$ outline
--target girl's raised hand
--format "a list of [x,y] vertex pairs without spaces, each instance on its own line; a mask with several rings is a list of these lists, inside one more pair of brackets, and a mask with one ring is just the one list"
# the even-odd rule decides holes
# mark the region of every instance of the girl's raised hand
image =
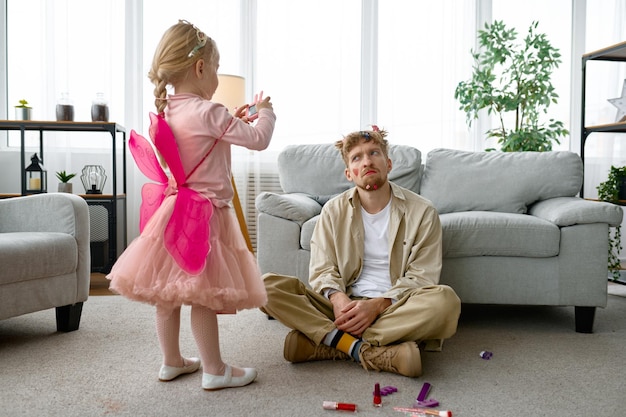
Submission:
[[270,100],[271,100],[271,97],[267,96],[269,97],[266,97],[262,100],[257,103],[257,109],[260,109],[258,110],[265,108],[272,110],[273,110],[273,106]]

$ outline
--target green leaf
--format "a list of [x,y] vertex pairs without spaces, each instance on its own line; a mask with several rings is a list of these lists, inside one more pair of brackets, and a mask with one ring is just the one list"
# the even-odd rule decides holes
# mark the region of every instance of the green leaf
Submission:
[[78,174],[75,173],[67,174],[65,170],[61,171],[56,172],[56,176],[62,183],[66,183],[68,182]]

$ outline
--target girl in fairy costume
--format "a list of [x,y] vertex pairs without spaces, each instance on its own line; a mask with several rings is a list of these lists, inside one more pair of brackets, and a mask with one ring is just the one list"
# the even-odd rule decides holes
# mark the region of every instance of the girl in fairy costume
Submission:
[[[230,204],[234,191],[231,184],[231,145],[238,145],[253,150],[263,150],[270,144],[276,118],[269,97],[257,102],[258,121],[252,126],[246,115],[247,105],[237,109],[233,117],[223,105],[210,101],[218,86],[219,53],[215,42],[195,26],[185,21],[180,21],[165,32],[155,52],[149,76],[155,87],[154,91],[157,114],[151,114],[150,135],[155,147],[170,171],[169,178],[164,172],[147,140],[134,132],[130,134],[129,147],[141,171],[157,183],[145,183],[142,193],[140,234],[121,255],[107,276],[112,290],[129,298],[156,306],[157,333],[163,357],[158,379],[168,382],[181,375],[196,372],[203,363],[202,387],[207,390],[244,386],[255,380],[257,373],[254,368],[243,368],[227,365],[221,358],[217,314],[264,306],[267,297],[254,255],[249,251]],[[183,358],[179,346],[180,314],[182,305],[191,305],[191,328],[201,358]],[[165,86],[172,86],[173,94],[168,94]]]

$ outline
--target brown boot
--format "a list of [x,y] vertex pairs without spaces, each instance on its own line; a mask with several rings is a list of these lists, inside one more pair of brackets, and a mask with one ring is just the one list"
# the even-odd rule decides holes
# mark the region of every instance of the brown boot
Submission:
[[400,344],[376,347],[365,343],[361,347],[359,354],[362,366],[366,369],[379,371],[383,371],[395,373],[410,377],[419,377],[422,373],[421,359],[419,348],[415,342],[405,342]]
[[284,358],[288,361],[294,363],[322,360],[352,360],[351,356],[334,348],[321,344],[317,345],[302,333],[296,330],[292,330],[285,338],[284,347]]

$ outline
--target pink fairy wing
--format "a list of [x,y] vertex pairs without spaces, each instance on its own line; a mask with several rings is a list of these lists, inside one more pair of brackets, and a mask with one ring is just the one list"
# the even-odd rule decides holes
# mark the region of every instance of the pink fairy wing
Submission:
[[160,205],[164,198],[164,193],[168,179],[159,162],[152,147],[147,139],[132,130],[130,135],[129,144],[129,149],[140,171],[150,179],[161,183],[162,184],[146,183],[142,188],[142,200],[140,208],[140,221],[139,228],[141,233],[149,220]]
[[[213,213],[212,202],[197,192],[182,185],[187,182],[174,135],[163,116],[150,113],[151,124],[150,129],[150,134],[156,148],[165,160],[178,186],[174,209],[164,232],[164,243],[167,250],[179,266],[189,274],[196,275],[204,270],[208,253],[210,249],[209,237],[210,233],[210,219]],[[152,187],[149,191],[157,191]],[[165,185],[161,191],[165,189]]]
[[143,174],[150,179],[162,183],[167,183],[167,176],[160,165],[152,147],[147,139],[132,130],[130,135],[129,144],[129,149],[136,163]]
[[171,129],[162,115],[157,115],[153,113],[150,113],[151,124],[150,129],[150,134],[155,146],[164,158],[168,165],[170,171],[178,184],[184,184],[186,180],[184,171],[178,150],[175,138]]
[[164,241],[167,250],[181,268],[193,275],[197,275],[205,268],[207,256],[210,250],[209,236],[210,232],[210,219],[213,213],[213,207],[211,201],[195,191],[182,186],[178,191],[173,213],[165,230]]
[[164,193],[166,186],[162,184],[147,183],[143,185],[141,192],[142,198],[140,209],[140,216],[139,229],[141,233],[147,223],[159,207],[165,197]]

